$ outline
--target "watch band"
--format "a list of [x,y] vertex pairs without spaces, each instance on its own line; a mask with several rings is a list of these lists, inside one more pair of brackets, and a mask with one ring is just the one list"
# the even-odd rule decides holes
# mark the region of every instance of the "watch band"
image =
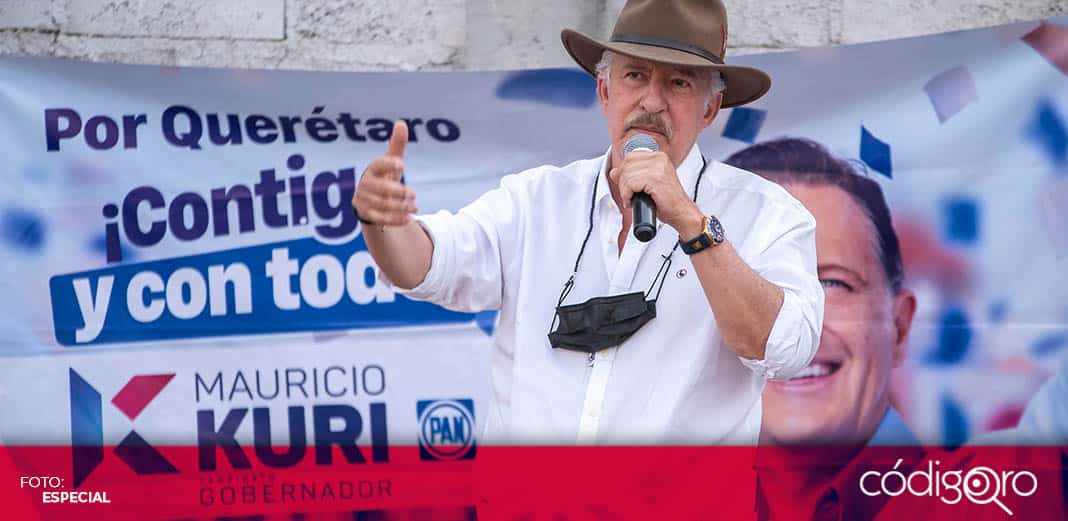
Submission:
[[715,234],[716,229],[720,230],[718,220],[705,215],[703,223],[704,225],[701,233],[696,237],[687,241],[679,240],[679,244],[683,252],[688,255],[691,255],[716,246],[723,242],[722,231],[719,232],[719,238]]
[[375,223],[371,221],[365,219],[361,217],[355,205],[352,205],[353,213],[357,220],[361,223],[367,225],[375,225]]

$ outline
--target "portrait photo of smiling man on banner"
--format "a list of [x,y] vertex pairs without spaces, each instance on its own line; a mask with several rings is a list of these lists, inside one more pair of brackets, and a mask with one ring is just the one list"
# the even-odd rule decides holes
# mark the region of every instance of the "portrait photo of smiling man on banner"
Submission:
[[420,2],[305,0],[0,2],[0,176],[10,187],[0,198],[0,498],[7,520],[339,519],[393,520],[728,519],[735,520],[1068,519],[1068,4],[1057,1],[938,0],[927,3],[689,0],[431,0]]

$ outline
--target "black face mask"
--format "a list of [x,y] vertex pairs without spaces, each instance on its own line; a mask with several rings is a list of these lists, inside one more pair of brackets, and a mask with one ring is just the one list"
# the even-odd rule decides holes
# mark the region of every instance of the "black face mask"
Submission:
[[552,347],[591,353],[621,344],[644,325],[656,316],[655,299],[647,301],[641,291],[621,295],[592,298],[583,303],[556,307],[556,317],[559,321],[559,327],[548,335]]
[[[671,258],[678,246],[678,240],[669,254],[663,256],[664,260],[647,291],[592,298],[580,304],[562,305],[573,286],[583,253],[592,231],[595,199],[591,203],[589,227],[576,261],[572,275],[566,283],[559,298],[555,316],[548,335],[551,347],[583,352],[591,354],[601,350],[620,345],[647,323],[656,317],[656,304],[671,264]],[[694,191],[695,202],[701,178],[708,164],[704,161]],[[655,296],[649,301],[645,295],[651,292],[659,278],[660,283]],[[594,199],[600,175],[596,175],[593,191]]]

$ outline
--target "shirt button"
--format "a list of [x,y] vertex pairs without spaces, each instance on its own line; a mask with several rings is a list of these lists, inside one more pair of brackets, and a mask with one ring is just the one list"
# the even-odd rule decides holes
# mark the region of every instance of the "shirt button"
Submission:
[[837,493],[833,489],[827,492],[818,505],[812,517],[813,521],[837,521],[841,519],[841,510]]

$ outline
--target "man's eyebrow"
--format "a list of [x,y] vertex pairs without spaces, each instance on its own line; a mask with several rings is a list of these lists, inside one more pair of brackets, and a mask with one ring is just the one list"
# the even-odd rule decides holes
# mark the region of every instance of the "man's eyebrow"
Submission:
[[696,78],[698,75],[696,69],[684,68],[674,68],[674,71],[677,73],[687,77],[688,78]]

